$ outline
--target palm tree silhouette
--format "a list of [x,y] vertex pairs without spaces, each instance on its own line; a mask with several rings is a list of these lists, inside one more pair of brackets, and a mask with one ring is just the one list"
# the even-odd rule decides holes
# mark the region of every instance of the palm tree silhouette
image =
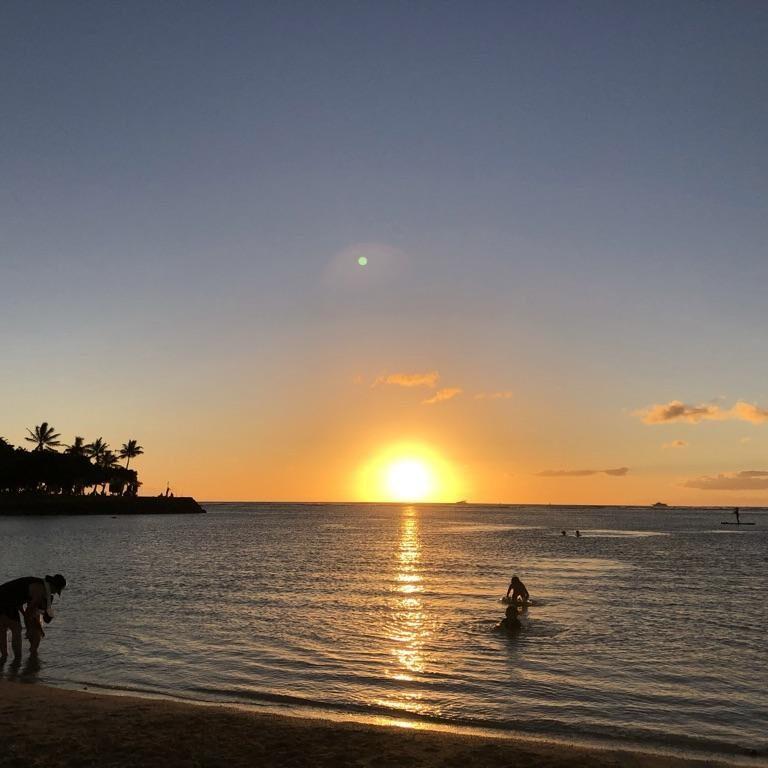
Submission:
[[84,443],[85,438],[80,436],[75,436],[73,444],[66,446],[65,453],[72,455],[81,456],[85,456],[86,454],[87,447]]
[[43,422],[41,425],[35,426],[34,431],[29,429],[27,430],[30,436],[25,438],[26,441],[36,443],[35,450],[40,451],[48,450],[53,451],[55,447],[61,444],[58,440],[60,434],[54,432],[54,428],[49,426],[47,422]]
[[99,465],[102,457],[109,449],[109,447],[100,436],[92,443],[85,446],[85,455],[93,459],[95,464]]
[[102,468],[107,469],[112,469],[118,465],[118,456],[112,451],[106,448],[99,458],[98,463]]
[[138,445],[136,439],[130,439],[127,443],[123,444],[119,454],[120,458],[124,458],[127,459],[125,467],[127,470],[131,459],[143,454],[143,447]]
[[[104,444],[104,449],[100,454],[96,460],[97,465],[103,470],[107,471],[115,469],[119,458]],[[101,494],[105,496],[107,483],[111,482],[109,475],[102,475],[101,488],[102,486]]]

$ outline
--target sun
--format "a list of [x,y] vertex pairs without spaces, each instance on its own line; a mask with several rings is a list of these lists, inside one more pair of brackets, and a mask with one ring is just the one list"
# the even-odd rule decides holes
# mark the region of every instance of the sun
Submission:
[[397,501],[421,501],[428,497],[434,488],[435,482],[429,467],[422,460],[405,458],[393,462],[386,470],[386,485],[390,498]]
[[358,497],[365,501],[412,502],[432,502],[455,501],[459,496],[457,476],[454,468],[433,449],[421,443],[401,442],[386,447],[361,467],[358,477]]

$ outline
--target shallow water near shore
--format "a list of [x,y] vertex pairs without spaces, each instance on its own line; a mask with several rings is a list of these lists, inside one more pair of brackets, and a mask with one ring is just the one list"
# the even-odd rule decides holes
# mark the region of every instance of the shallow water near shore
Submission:
[[[768,513],[743,513],[758,525],[724,531],[729,512],[668,509],[370,505],[206,504],[207,516],[0,518],[0,582],[22,574],[63,572],[70,580],[42,646],[39,667],[2,665],[1,677],[141,691],[205,700],[275,704],[584,738],[604,738],[735,754],[768,753],[768,666],[766,658]],[[523,629],[515,639],[495,633],[492,626],[503,616],[502,596],[513,572],[524,578],[535,604],[522,615]]]

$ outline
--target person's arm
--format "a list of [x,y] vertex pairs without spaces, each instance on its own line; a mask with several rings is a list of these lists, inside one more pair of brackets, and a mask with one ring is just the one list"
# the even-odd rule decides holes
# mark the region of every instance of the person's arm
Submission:
[[513,586],[514,585],[510,582],[506,593],[506,597],[508,598],[511,590],[512,590]]

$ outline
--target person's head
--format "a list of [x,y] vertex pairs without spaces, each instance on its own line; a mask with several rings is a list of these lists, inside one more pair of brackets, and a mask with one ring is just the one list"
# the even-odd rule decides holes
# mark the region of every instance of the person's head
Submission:
[[45,579],[50,585],[51,591],[61,596],[61,592],[66,586],[66,579],[60,574],[53,575],[55,576],[46,575]]
[[520,584],[520,580],[518,576],[514,575],[513,575],[511,579],[511,584],[515,585],[519,585]]

